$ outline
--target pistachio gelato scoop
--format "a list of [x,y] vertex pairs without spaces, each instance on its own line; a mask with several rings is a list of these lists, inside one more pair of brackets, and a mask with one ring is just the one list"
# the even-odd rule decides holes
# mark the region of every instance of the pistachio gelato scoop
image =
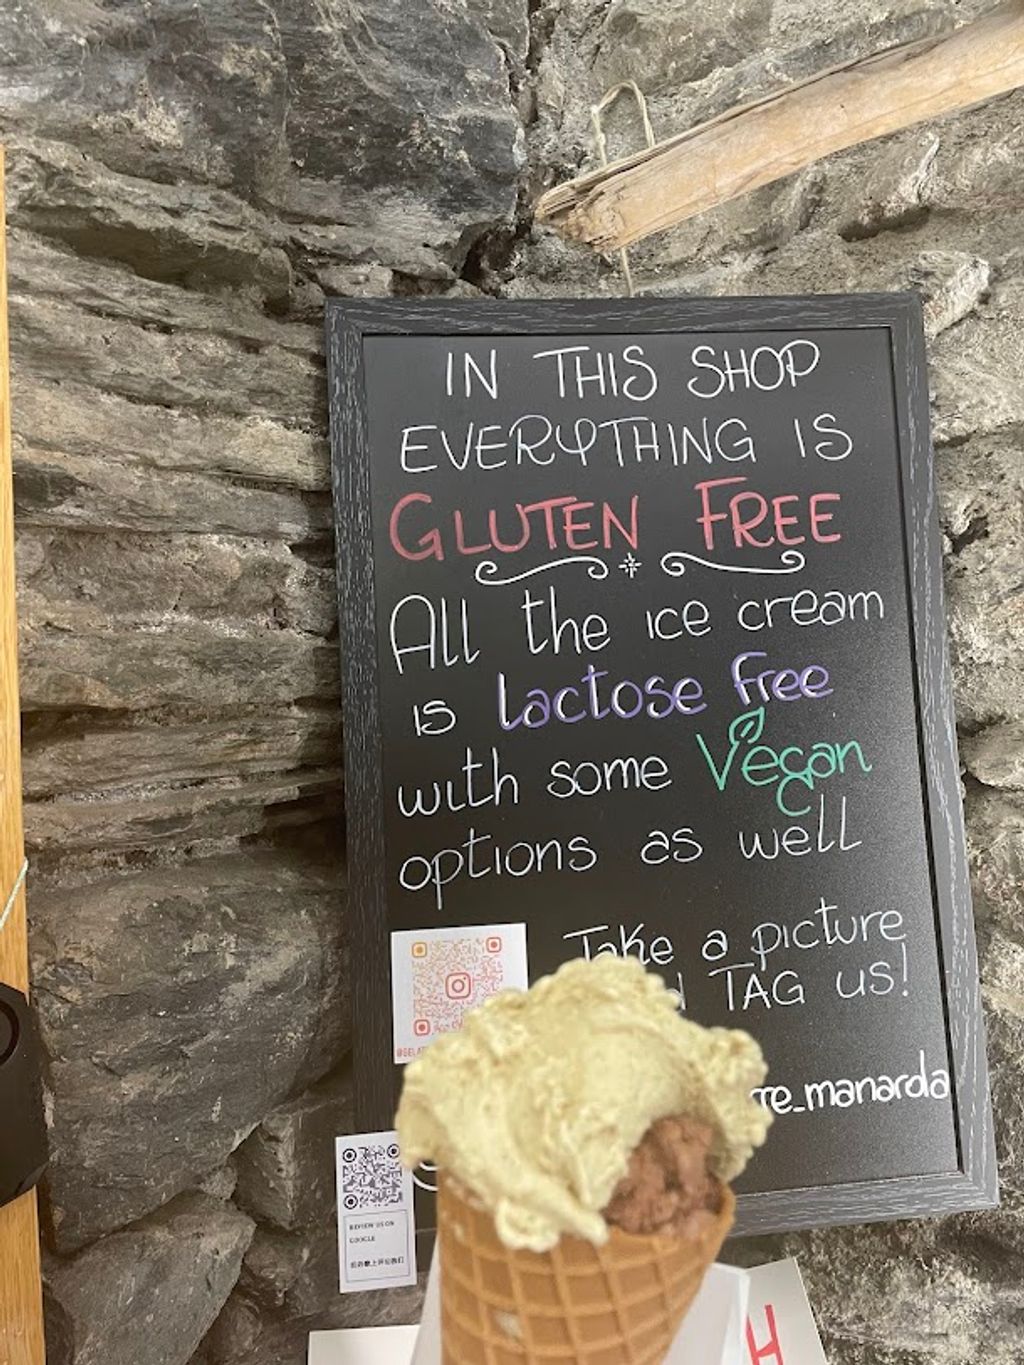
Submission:
[[502,991],[465,1017],[461,1031],[441,1036],[407,1067],[396,1123],[404,1161],[411,1167],[427,1159],[458,1180],[492,1212],[499,1237],[509,1246],[545,1252],[565,1233],[601,1243],[609,1233],[603,1213],[636,1147],[652,1123],[667,1116],[687,1116],[711,1127],[710,1167],[725,1182],[739,1174],[766,1134],[771,1117],[750,1095],[765,1077],[766,1068],[759,1045],[743,1031],[701,1027],[679,1014],[676,997],[635,959],[600,955],[592,960],[572,960],[525,992]]

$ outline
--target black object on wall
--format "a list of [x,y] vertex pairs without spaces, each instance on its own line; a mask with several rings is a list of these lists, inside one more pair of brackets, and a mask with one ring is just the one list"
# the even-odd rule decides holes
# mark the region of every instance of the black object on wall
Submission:
[[[331,301],[327,321],[342,643],[358,1127],[390,1128],[402,1074],[393,1064],[389,938],[394,931],[525,921],[531,979],[584,952],[631,951],[677,986],[692,1018],[751,1031],[771,1066],[763,1100],[777,1115],[768,1141],[739,1182],[739,1232],[989,1207],[997,1187],[944,621],[920,302],[911,294],[771,299],[500,303]],[[437,649],[401,654],[431,620]],[[470,763],[479,783],[474,800],[465,791]]]
[[34,1187],[42,1177],[48,1161],[40,1069],[41,1055],[34,1015],[26,996],[12,987],[0,983],[0,1206],[9,1203]]

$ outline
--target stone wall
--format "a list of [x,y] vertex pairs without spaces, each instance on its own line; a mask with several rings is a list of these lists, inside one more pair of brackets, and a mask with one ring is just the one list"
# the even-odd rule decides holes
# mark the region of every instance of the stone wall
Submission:
[[[27,824],[34,975],[46,1046],[53,1162],[44,1205],[51,1361],[65,1365],[300,1365],[309,1327],[415,1316],[416,1292],[341,1299],[334,1291],[329,1139],[346,1125],[348,1028],[337,667],[320,329],[324,294],[528,297],[622,292],[618,268],[533,228],[528,207],[539,188],[591,161],[589,103],[624,76],[642,84],[662,135],[830,63],[972,17],[979,0],[161,0],[54,0],[0,6],[0,131],[9,145],[10,272]],[[833,1365],[1009,1365],[1024,1358],[1024,227],[1024,92],[829,160],[635,250],[637,284],[651,294],[802,292],[918,287],[927,299],[951,629],[1004,1191],[1001,1211],[949,1220],[811,1233],[737,1248],[751,1258],[785,1249],[801,1256]],[[612,114],[614,150],[639,145],[637,118],[626,108]]]

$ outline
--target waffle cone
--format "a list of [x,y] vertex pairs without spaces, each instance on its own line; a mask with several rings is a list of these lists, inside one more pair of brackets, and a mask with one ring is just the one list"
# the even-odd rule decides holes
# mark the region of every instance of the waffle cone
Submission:
[[720,1216],[702,1238],[691,1240],[664,1235],[635,1235],[613,1227],[606,1243],[598,1247],[582,1239],[563,1236],[552,1251],[541,1253],[509,1249],[499,1240],[490,1213],[471,1201],[457,1183],[442,1177],[438,1198],[438,1231],[441,1271],[442,1365],[661,1365],[681,1323],[732,1224],[736,1200],[727,1188]]

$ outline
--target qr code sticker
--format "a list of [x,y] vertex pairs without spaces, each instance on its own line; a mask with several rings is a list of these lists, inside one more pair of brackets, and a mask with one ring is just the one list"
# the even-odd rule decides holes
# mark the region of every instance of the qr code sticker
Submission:
[[499,934],[482,940],[466,938],[430,943],[420,941],[412,943],[414,1033],[424,1037],[458,1030],[466,1012],[498,992],[504,987],[503,940]]
[[412,1284],[416,1281],[415,1225],[412,1173],[402,1167],[397,1132],[391,1130],[337,1136],[335,1142],[338,1206],[339,1285],[342,1293]]
[[396,1142],[343,1146],[340,1151],[340,1183],[342,1208],[347,1212],[384,1209],[402,1204],[404,1196],[404,1183],[399,1150]]
[[513,924],[441,930],[405,931],[392,935],[392,952],[396,1062],[410,1061],[437,1036],[460,1030],[465,1014],[500,991],[511,988],[526,989],[525,926]]

